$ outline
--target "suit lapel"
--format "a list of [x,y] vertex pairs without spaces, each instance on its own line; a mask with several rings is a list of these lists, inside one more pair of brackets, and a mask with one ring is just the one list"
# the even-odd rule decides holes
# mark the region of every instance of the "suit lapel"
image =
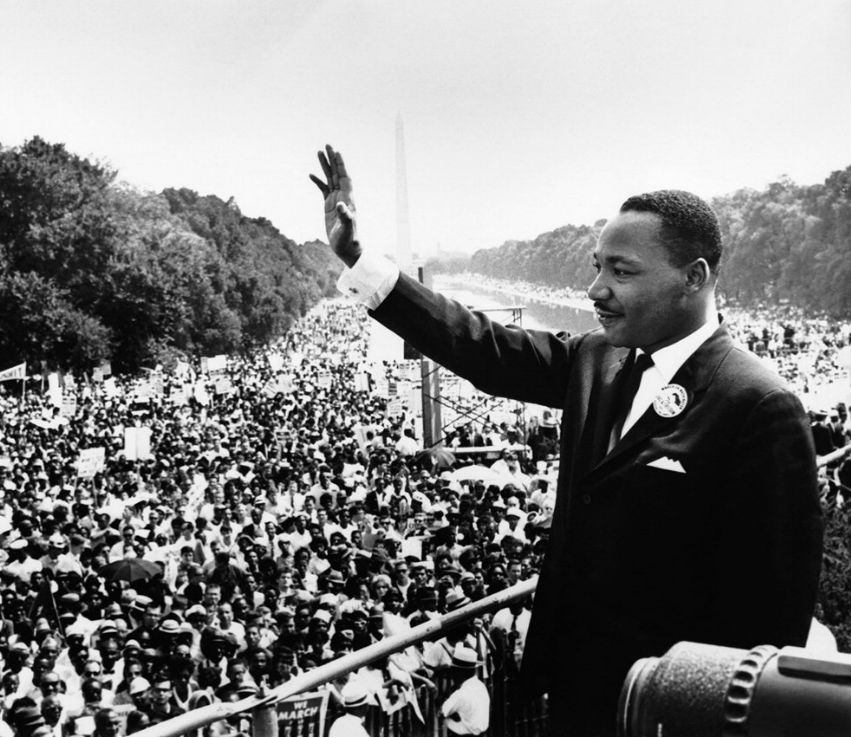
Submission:
[[678,384],[687,391],[687,403],[683,413],[674,417],[661,417],[654,409],[652,404],[639,419],[611,450],[592,469],[595,474],[635,448],[651,437],[660,433],[667,427],[680,421],[689,411],[697,394],[701,392],[708,386],[720,363],[732,347],[732,341],[723,323],[695,352],[680,368],[669,384]]
[[618,387],[630,349],[617,348],[608,354],[602,369],[599,381],[594,384],[589,392],[583,426],[582,445],[580,462],[588,472],[606,454]]

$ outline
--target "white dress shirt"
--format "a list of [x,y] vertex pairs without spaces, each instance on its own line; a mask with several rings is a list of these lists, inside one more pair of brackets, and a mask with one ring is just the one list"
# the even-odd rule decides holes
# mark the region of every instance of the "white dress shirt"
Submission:
[[[702,326],[678,341],[652,353],[653,366],[645,370],[631,407],[621,431],[621,438],[640,419],[664,386],[668,384],[680,368],[715,331],[719,325],[717,315],[713,312],[711,317]],[[644,353],[642,349],[636,349],[637,355]]]

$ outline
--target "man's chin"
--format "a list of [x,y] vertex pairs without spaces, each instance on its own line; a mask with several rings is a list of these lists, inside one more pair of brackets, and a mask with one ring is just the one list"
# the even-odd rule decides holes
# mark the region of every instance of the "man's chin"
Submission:
[[629,342],[624,329],[622,316],[604,319],[598,319],[605,338],[610,345],[617,347],[627,346]]

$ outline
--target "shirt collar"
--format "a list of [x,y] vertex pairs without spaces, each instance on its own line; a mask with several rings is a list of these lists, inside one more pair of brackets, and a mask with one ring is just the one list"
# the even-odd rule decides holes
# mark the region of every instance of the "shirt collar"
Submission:
[[[659,349],[651,354],[654,366],[662,377],[664,382],[669,382],[680,368],[703,343],[713,334],[720,324],[717,314],[713,312],[710,318],[696,330],[674,343]],[[640,348],[636,350],[637,355],[645,352]]]

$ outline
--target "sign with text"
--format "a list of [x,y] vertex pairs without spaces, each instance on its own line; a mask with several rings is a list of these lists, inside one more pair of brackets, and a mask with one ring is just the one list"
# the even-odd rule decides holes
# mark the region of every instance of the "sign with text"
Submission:
[[60,417],[72,418],[76,415],[77,409],[77,404],[76,393],[73,391],[66,391],[62,393],[60,409]]
[[277,704],[278,732],[278,736],[321,736],[325,734],[325,722],[328,698],[328,691],[324,690],[320,692],[306,693],[282,701]]
[[78,477],[82,479],[91,479],[95,474],[104,470],[105,466],[105,449],[101,447],[85,449],[80,451],[76,464]]
[[13,366],[0,372],[0,382],[12,380],[21,380],[26,378],[26,362]]

